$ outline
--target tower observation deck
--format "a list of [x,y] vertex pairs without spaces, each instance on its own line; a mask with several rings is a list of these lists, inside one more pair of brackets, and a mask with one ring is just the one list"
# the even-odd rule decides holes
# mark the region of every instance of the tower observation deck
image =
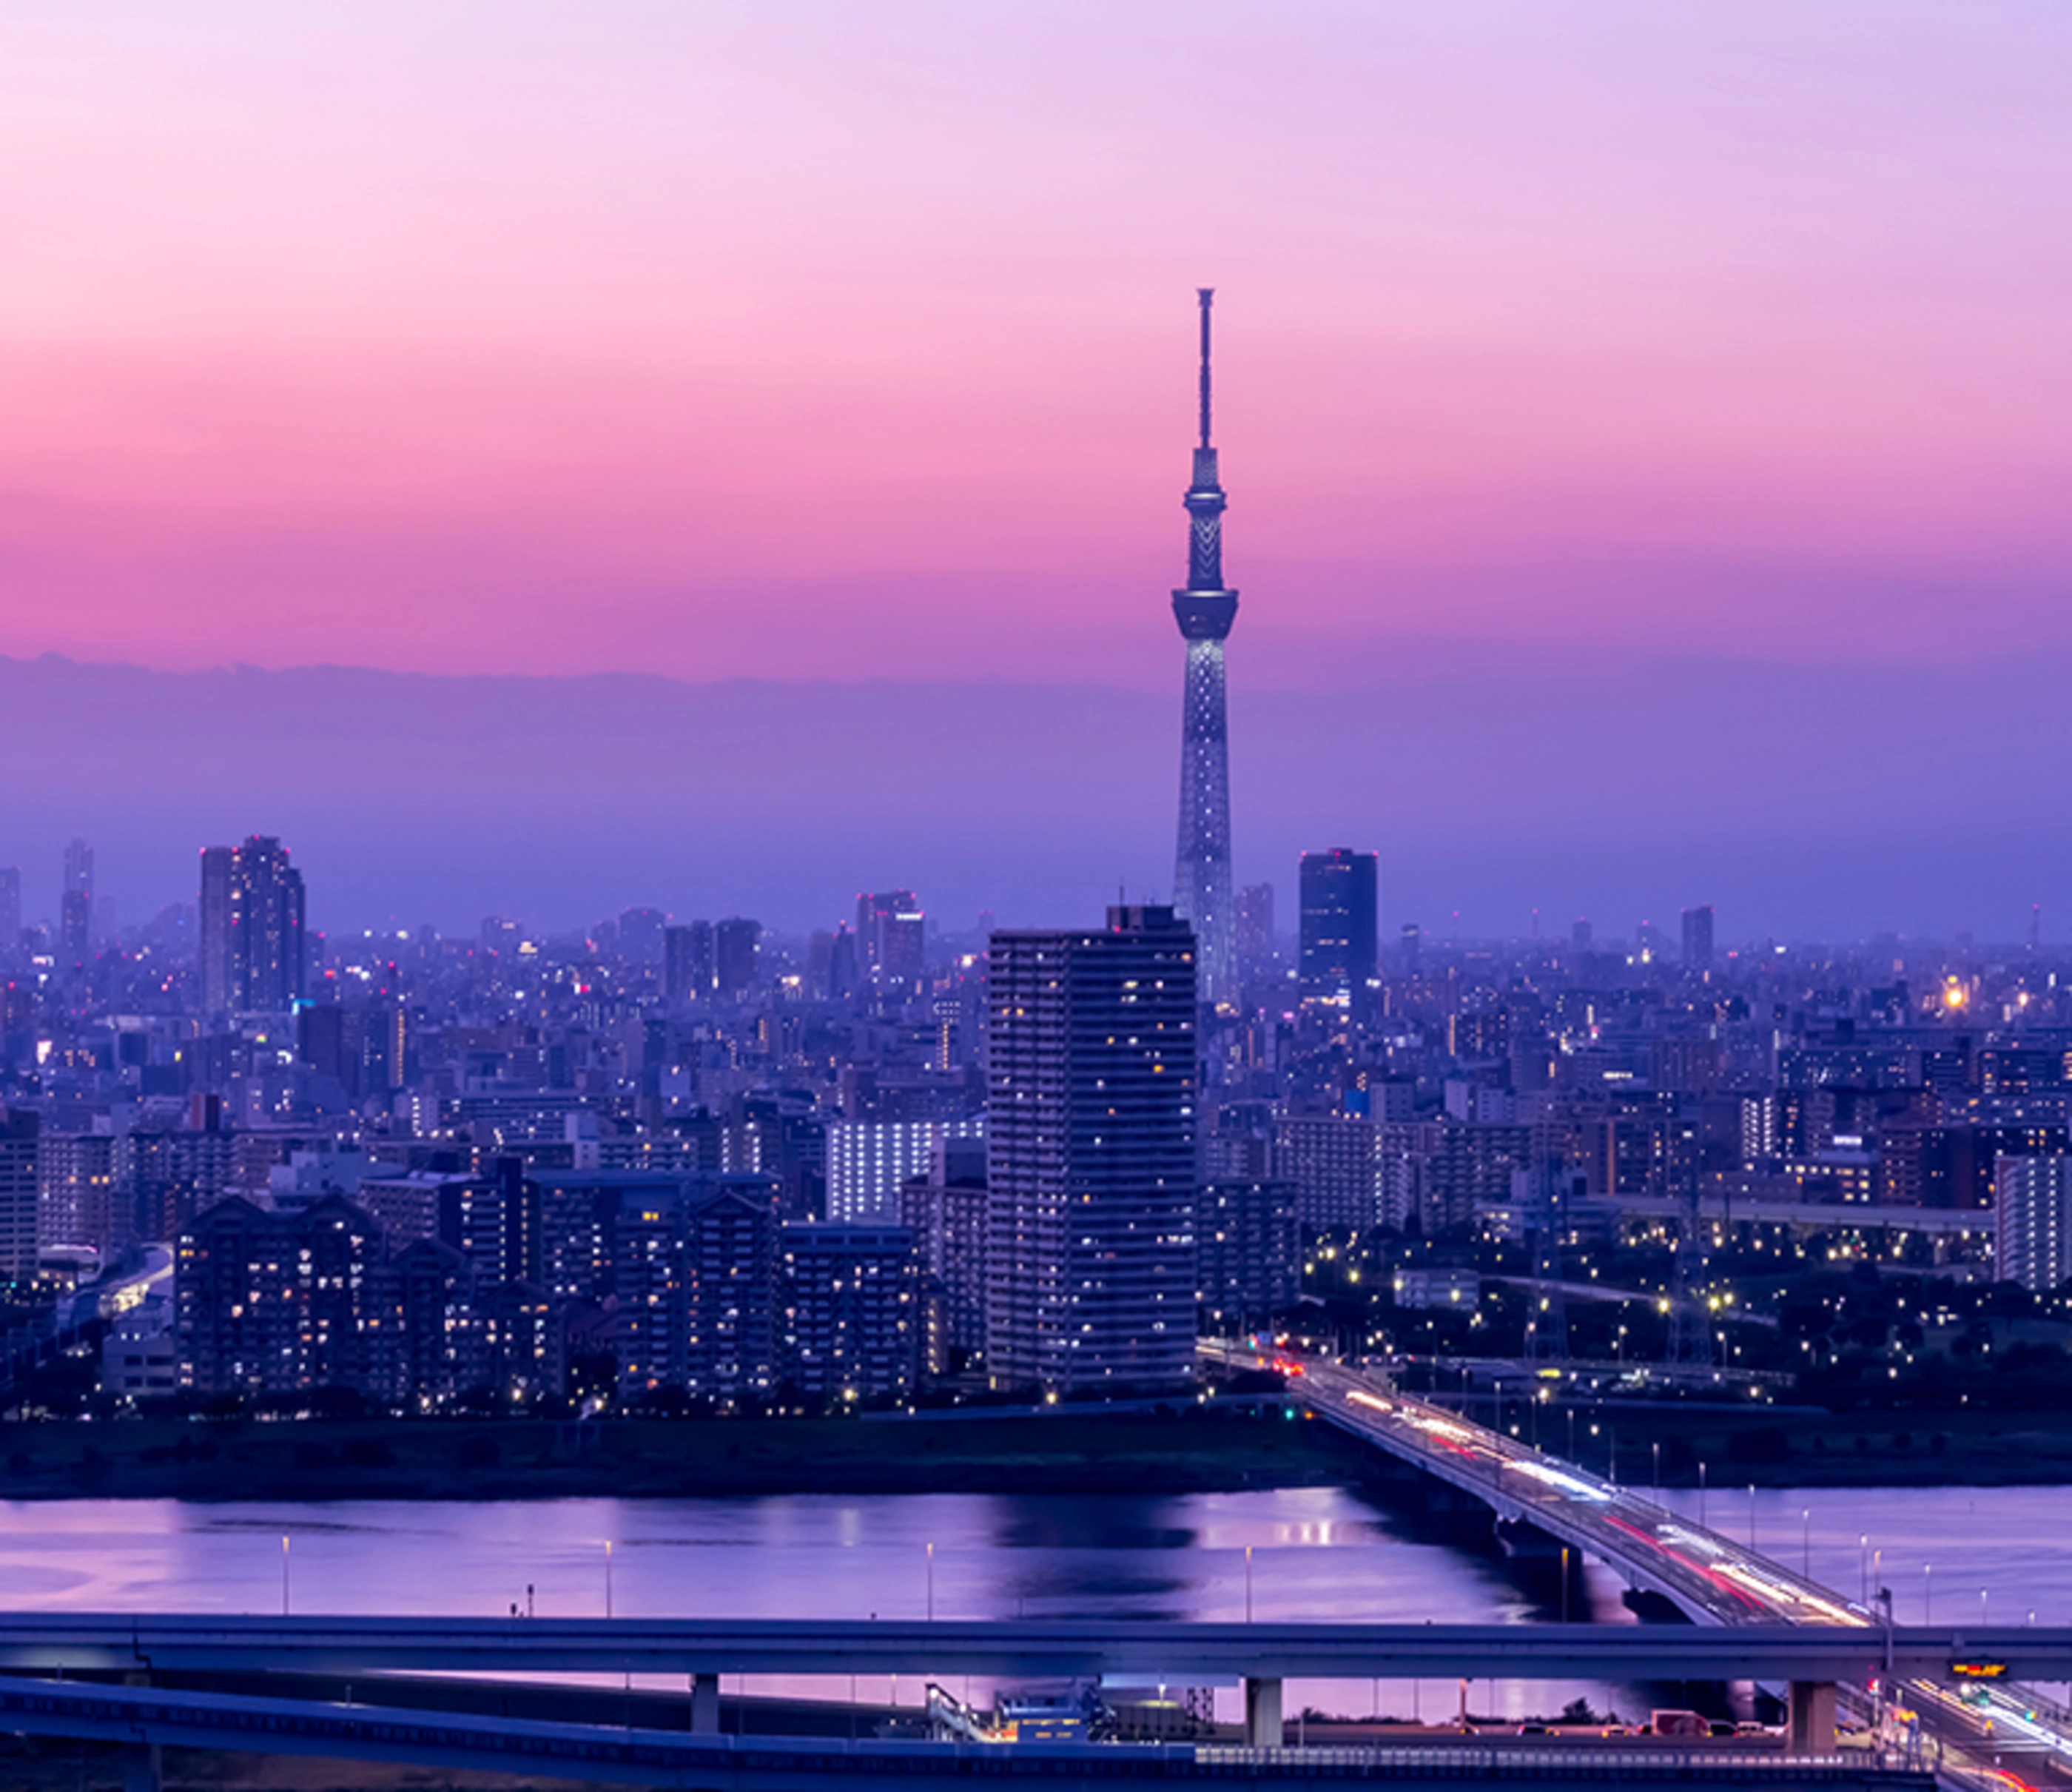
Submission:
[[1182,502],[1190,518],[1188,579],[1185,587],[1173,592],[1174,612],[1186,645],[1180,791],[1174,906],[1192,925],[1198,941],[1199,994],[1203,1003],[1218,1006],[1235,999],[1224,645],[1234,624],[1239,593],[1223,584],[1220,520],[1227,505],[1211,437],[1211,289],[1200,289],[1199,437],[1193,456],[1193,476]]

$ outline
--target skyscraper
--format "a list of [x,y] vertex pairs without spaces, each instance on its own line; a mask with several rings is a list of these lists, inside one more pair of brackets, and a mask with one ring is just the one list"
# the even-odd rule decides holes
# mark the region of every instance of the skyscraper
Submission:
[[1709,904],[1681,911],[1681,940],[1683,963],[1687,969],[1703,970],[1711,966],[1713,956],[1713,909]]
[[924,914],[911,891],[899,890],[858,895],[857,935],[863,953],[863,968],[881,982],[904,983],[919,979],[924,963]]
[[1196,1197],[1197,978],[1194,936],[1169,907],[1111,907],[1106,931],[995,933],[990,947],[985,1337],[988,1373],[996,1386],[1063,1391],[1087,1387],[1177,1384],[1191,1377],[1195,1329],[1194,1210]]
[[60,911],[60,950],[65,960],[76,964],[84,962],[90,953],[94,888],[94,854],[92,847],[84,839],[75,838],[65,847]]
[[19,868],[0,867],[0,962],[5,962],[19,949],[22,931]]
[[1193,456],[1193,477],[1182,503],[1190,519],[1187,585],[1173,593],[1174,613],[1186,645],[1180,793],[1174,908],[1192,925],[1199,945],[1199,999],[1219,1004],[1235,997],[1235,977],[1224,649],[1238,607],[1238,592],[1223,585],[1219,523],[1227,501],[1219,480],[1217,451],[1211,444],[1211,318],[1213,289],[1200,289],[1199,440]]
[[1378,964],[1378,856],[1341,848],[1303,855],[1300,862],[1300,905],[1299,978],[1304,996],[1351,1005],[1359,1003]]
[[212,847],[203,851],[199,908],[200,965],[204,1008],[211,1012],[286,1013],[305,995],[304,888],[301,874],[289,865],[287,853],[276,838],[253,836],[240,848]]

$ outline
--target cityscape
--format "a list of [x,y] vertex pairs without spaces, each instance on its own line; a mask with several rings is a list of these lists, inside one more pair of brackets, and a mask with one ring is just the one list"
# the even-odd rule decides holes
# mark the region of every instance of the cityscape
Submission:
[[[31,277],[0,323],[24,396],[0,517],[0,1781],[39,1792],[652,1786],[745,1792],[976,1781],[1687,1784],[1873,1792],[2045,1792],[2072,1774],[2072,976],[2051,781],[2066,440],[2016,208],[2053,203],[2062,27],[2015,7],[1956,51],[1951,19],[1908,6],[1877,47],[1825,20],[1544,17],[1199,16],[1184,47],[1141,21],[985,22],[916,1],[868,22],[808,6],[812,30],[640,6],[582,28],[544,14],[261,22],[212,2],[191,45],[146,23],[0,22],[53,83],[27,134],[71,151],[77,218],[18,192]],[[103,152],[126,107],[158,163]]]

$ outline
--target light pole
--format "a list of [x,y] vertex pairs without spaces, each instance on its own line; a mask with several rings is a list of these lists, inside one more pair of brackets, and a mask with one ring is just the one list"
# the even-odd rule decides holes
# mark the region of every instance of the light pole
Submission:
[[1652,1466],[1652,1483],[1653,1489],[1658,1495],[1661,1489],[1660,1473],[1660,1460],[1661,1446],[1659,1440],[1651,1444]]
[[1752,1555],[1757,1551],[1756,1488],[1752,1483],[1749,1487],[1749,1547]]
[[1253,1620],[1253,1587],[1252,1568],[1253,1546],[1248,1545],[1245,1547],[1245,1614],[1248,1625]]
[[1705,1528],[1707,1479],[1707,1464],[1701,1460],[1698,1465],[1698,1523],[1700,1529]]
[[604,1545],[605,1582],[605,1614],[608,1620],[614,1616],[613,1563],[614,1544],[612,1540],[606,1539]]
[[289,1535],[283,1534],[282,1539],[282,1610],[284,1618],[290,1615],[290,1540]]
[[1867,1534],[1860,1534],[1860,1603],[1868,1605],[1869,1597],[1868,1544]]
[[1980,1591],[1981,1626],[1985,1625],[1988,1619],[1988,1589],[1982,1587]]
[[1810,1582],[1810,1509],[1802,1509],[1802,1579]]
[[926,1604],[927,1617],[931,1622],[934,1617],[933,1567],[935,1544],[931,1541],[926,1544],[926,1567],[927,1584]]
[[1923,1563],[1924,1609],[1924,1623],[1932,1623],[1932,1564]]

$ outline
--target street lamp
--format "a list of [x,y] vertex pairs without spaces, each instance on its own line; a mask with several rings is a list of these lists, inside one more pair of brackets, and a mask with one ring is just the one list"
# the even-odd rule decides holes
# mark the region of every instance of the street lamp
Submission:
[[1749,1487],[1749,1546],[1751,1554],[1755,1553],[1757,1547],[1756,1488],[1752,1483]]
[[613,1581],[613,1562],[614,1544],[612,1540],[607,1539],[604,1544],[605,1584],[605,1614],[608,1620],[614,1616]]
[[1698,1465],[1698,1525],[1702,1529],[1705,1526],[1706,1510],[1707,1465],[1702,1460]]
[[1802,1509],[1802,1579],[1810,1581],[1810,1509]]
[[1660,1473],[1660,1459],[1661,1446],[1659,1440],[1652,1443],[1651,1448],[1653,1466],[1652,1473],[1652,1482],[1654,1491],[1659,1494],[1661,1487]]
[[1924,1623],[1932,1622],[1932,1564],[1923,1563],[1924,1588]]
[[1860,1534],[1860,1602],[1867,1605],[1869,1598],[1868,1547],[1867,1534]]

